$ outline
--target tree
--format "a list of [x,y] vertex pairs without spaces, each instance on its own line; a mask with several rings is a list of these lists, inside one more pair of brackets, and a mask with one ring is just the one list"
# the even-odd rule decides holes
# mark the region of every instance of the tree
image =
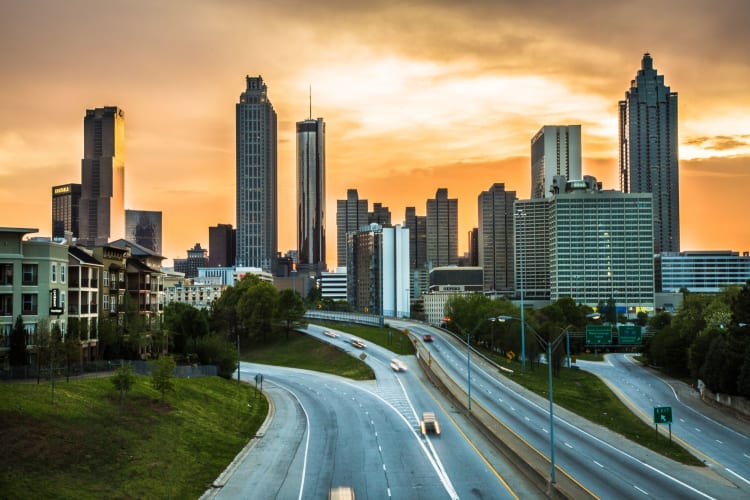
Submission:
[[745,351],[743,363],[741,367],[740,372],[737,383],[738,394],[745,397],[750,397],[750,345]]
[[110,379],[115,388],[120,394],[120,402],[123,402],[125,396],[135,384],[136,378],[132,366],[128,363],[123,363],[115,372],[114,376]]
[[156,390],[161,392],[161,398],[164,402],[166,391],[171,391],[174,389],[173,374],[176,364],[174,360],[171,356],[161,356],[154,364],[152,375],[152,385]]
[[732,299],[731,303],[732,319],[735,324],[743,323],[746,324],[750,324],[750,280],[748,280],[742,288],[738,290],[737,294]]
[[[175,352],[187,355],[189,349],[196,350],[197,340],[208,334],[209,330],[209,323],[206,315],[196,308],[188,304],[175,302],[168,305],[164,311],[164,323],[167,329],[172,335],[172,340]],[[190,340],[192,345],[188,346]]]
[[275,316],[284,329],[285,333],[285,337],[288,341],[290,330],[297,327],[302,327],[304,324],[304,316],[306,311],[304,303],[300,296],[295,290],[289,289],[284,289],[278,294],[278,298],[276,302],[276,307]]
[[245,333],[250,340],[258,340],[264,343],[268,338],[268,333],[272,331],[273,325],[273,314],[276,309],[276,305],[278,298],[278,293],[275,287],[270,283],[260,280],[256,278],[258,282],[244,290],[237,303],[237,310]]
[[67,331],[63,341],[63,351],[66,368],[66,377],[68,382],[70,375],[72,365],[77,363],[80,369],[82,358],[81,344],[80,337],[80,323],[78,318],[70,318]]
[[199,339],[197,343],[196,350],[199,360],[203,364],[207,364],[216,365],[218,369],[218,375],[229,380],[237,367],[237,353],[235,344],[229,341],[218,334],[213,333]]
[[10,333],[10,364],[12,367],[19,366],[23,366],[27,365],[27,337],[22,315],[19,314],[16,320],[13,328]]

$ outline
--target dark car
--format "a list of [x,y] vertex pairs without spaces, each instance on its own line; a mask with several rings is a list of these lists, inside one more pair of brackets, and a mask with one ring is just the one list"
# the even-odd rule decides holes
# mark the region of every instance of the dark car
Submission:
[[424,334],[423,337],[422,336],[424,342],[433,342],[433,336],[429,334]]

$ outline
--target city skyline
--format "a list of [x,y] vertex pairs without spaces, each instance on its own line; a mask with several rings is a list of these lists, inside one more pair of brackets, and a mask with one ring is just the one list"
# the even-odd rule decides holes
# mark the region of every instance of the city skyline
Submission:
[[[365,6],[329,1],[308,5],[303,2],[202,4],[165,1],[155,5],[138,1],[124,6],[39,2],[4,4],[0,24],[4,77],[0,85],[0,226],[39,227],[41,235],[51,235],[50,187],[79,182],[83,143],[81,117],[86,109],[115,106],[127,113],[125,207],[163,212],[164,254],[168,259],[179,258],[197,241],[208,247],[208,227],[226,223],[238,227],[235,215],[235,104],[246,75],[262,75],[278,117],[278,251],[296,248],[295,185],[295,122],[307,113],[312,85],[312,115],[326,117],[326,226],[335,227],[336,200],[345,199],[347,188],[357,189],[361,197],[390,207],[394,223],[402,223],[406,206],[425,216],[425,202],[441,187],[459,199],[458,243],[461,254],[467,250],[468,231],[477,226],[476,196],[496,182],[525,196],[531,189],[530,140],[544,124],[581,124],[583,175],[596,175],[606,189],[618,189],[618,108],[647,51],[668,84],[679,93],[680,221],[681,250],[750,250],[750,227],[742,220],[744,195],[750,186],[750,67],[744,49],[750,42],[741,22],[750,15],[746,2],[668,1],[658,10],[666,15],[643,17],[650,3],[637,1],[608,6],[584,1],[562,6],[549,1],[523,5],[499,2],[474,2],[464,5],[440,1],[411,3],[371,2]],[[336,241],[328,234],[327,264],[335,263]]]

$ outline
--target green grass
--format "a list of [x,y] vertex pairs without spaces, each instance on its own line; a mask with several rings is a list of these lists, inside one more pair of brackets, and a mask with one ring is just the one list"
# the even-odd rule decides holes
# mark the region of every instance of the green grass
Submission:
[[[414,355],[415,351],[414,347],[409,340],[407,335],[404,335],[402,331],[396,328],[381,328],[370,326],[345,323],[325,322],[316,321],[313,323],[319,326],[349,333],[373,344],[379,345],[399,355]],[[391,332],[390,339],[387,333]]]
[[371,380],[375,378],[373,370],[364,362],[349,355],[334,346],[316,339],[308,335],[292,332],[287,340],[282,337],[271,343],[255,347],[242,351],[241,356],[242,360],[252,362],[305,369],[334,374],[357,380]]
[[[704,465],[703,463],[678,444],[661,435],[656,435],[655,429],[636,416],[625,404],[621,402],[605,383],[594,374],[581,370],[562,368],[559,376],[553,376],[553,398],[555,403],[587,419],[622,435],[630,440],[676,461],[689,465]],[[549,398],[549,387],[548,368],[546,364],[526,364],[526,372],[522,374],[520,362],[509,363],[505,358],[497,356],[494,360],[500,365],[514,370],[513,374],[501,373],[521,385],[545,398]]]
[[7,498],[55,498],[60,499],[197,498],[204,492],[256,432],[268,412],[267,401],[251,387],[216,377],[174,379],[175,388],[162,403],[160,394],[151,388],[150,378],[138,376],[136,384],[121,404],[109,378],[90,378],[56,383],[54,405],[49,383],[0,383],[0,428],[4,430],[0,458],[0,496]]

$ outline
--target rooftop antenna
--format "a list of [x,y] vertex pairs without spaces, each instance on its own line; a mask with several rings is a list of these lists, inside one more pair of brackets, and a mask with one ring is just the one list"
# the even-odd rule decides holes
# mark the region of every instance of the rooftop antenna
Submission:
[[311,109],[312,109],[311,104],[311,85],[310,83],[309,90],[309,117],[310,121],[312,118],[312,114]]

